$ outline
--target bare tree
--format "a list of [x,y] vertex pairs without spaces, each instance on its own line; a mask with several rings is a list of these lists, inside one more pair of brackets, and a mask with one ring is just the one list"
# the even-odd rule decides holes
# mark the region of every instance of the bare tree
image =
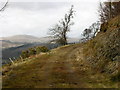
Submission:
[[49,29],[50,34],[49,32],[49,34],[52,35],[52,38],[53,36],[54,40],[51,41],[54,41],[57,43],[62,44],[64,43],[62,39],[63,39],[63,31],[61,26],[57,24],[55,26]]
[[59,44],[66,45],[67,43],[67,32],[71,31],[70,30],[70,26],[74,24],[72,21],[72,19],[74,15],[73,5],[72,5],[68,13],[66,14],[65,15],[63,19],[62,18],[60,22],[59,20],[59,23],[54,26],[54,27],[49,30],[51,34],[51,36],[52,34],[55,39],[55,41],[59,43]]
[[83,35],[86,40],[89,40],[90,39],[91,31],[92,33],[91,29],[86,29],[83,31]]
[[8,0],[7,1],[6,3],[5,1],[5,3],[1,9],[0,8],[0,13],[2,10],[3,12],[6,7],[7,7],[8,1]]
[[103,4],[100,2],[99,6],[99,10],[98,10],[100,18],[100,20],[102,23],[106,21],[104,13],[104,10],[105,12]]
[[100,22],[98,21],[94,23],[90,26],[90,27],[84,30],[82,34],[83,38],[82,39],[83,42],[91,39],[95,37],[100,30]]
[[100,21],[103,23],[108,21],[116,16],[120,14],[120,1],[118,2],[116,2],[116,0],[111,1],[111,0],[106,1],[108,2],[101,3],[100,1],[99,8],[99,12],[98,10],[100,17]]
[[91,30],[92,36],[94,38],[96,36],[100,29],[100,22],[98,21],[94,23],[88,28]]
[[101,3],[100,1],[99,10],[100,19],[102,23],[105,22],[106,22],[112,18],[112,7],[111,0],[108,2]]
[[115,2],[112,2],[114,12],[113,13],[114,17],[118,15],[120,15],[120,1],[118,2],[116,2],[116,0],[113,1]]

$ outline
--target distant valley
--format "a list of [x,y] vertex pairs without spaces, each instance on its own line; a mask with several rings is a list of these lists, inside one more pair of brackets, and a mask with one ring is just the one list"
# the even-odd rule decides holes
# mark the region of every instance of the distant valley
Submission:
[[[2,48],[2,63],[4,64],[10,62],[9,58],[12,58],[13,60],[18,58],[23,50],[25,50],[29,48],[31,48],[35,46],[46,46],[50,49],[52,49],[58,47],[59,45],[54,43],[54,44],[49,42],[54,39],[50,37],[44,37],[40,38],[28,35],[16,35],[14,36],[8,37],[4,37],[0,38],[0,43],[2,43],[2,47],[1,45],[0,48]],[[68,41],[68,43],[78,43],[79,41],[79,39],[75,38],[69,38]]]

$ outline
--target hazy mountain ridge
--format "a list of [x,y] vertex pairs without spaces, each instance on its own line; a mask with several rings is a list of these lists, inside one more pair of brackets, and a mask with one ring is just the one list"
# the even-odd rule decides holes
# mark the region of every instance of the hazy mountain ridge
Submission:
[[[16,36],[5,37],[1,37],[0,40],[2,43],[2,47],[5,48],[14,47],[22,45],[26,43],[51,43],[49,42],[53,40],[53,38],[51,37],[39,37],[41,38],[29,35],[14,35]],[[74,43],[79,42],[79,39],[77,38],[68,38],[68,43]]]
[[40,42],[40,39],[36,37],[28,35],[14,35],[16,36],[4,37],[0,38],[3,40],[8,40],[12,42],[18,42],[23,43],[27,43]]
[[2,49],[6,48],[17,47],[23,45],[23,43],[12,42],[8,40],[0,40],[1,46],[0,44],[0,48],[4,48]]

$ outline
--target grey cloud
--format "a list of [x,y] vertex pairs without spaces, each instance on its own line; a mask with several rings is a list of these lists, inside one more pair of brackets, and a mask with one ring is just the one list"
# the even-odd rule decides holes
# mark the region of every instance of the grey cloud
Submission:
[[82,31],[90,25],[97,20],[97,14],[96,16],[97,8],[97,4],[96,2],[92,2],[86,3],[88,2],[82,2],[83,1],[74,3],[66,2],[10,2],[7,9],[2,13],[1,12],[0,21],[1,29],[3,33],[3,36],[9,36],[19,34],[28,34],[41,37],[44,36],[46,36],[49,28],[53,25],[57,23],[60,19],[64,17],[64,15],[68,10],[73,3],[74,7],[74,10],[75,8],[76,14],[74,20],[75,24],[76,25],[72,26],[71,31],[68,35],[71,37],[79,37]]
[[42,10],[51,9],[55,9],[68,6],[70,3],[68,2],[64,3],[66,2],[58,2],[60,3],[56,2],[10,2],[8,6],[11,8],[16,8],[30,10]]

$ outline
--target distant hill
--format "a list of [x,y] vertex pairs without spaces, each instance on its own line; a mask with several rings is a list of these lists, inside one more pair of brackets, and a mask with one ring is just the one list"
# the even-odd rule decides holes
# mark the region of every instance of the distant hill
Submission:
[[[2,43],[2,47],[5,48],[13,47],[18,46],[22,44],[31,43],[48,43],[52,40],[54,39],[51,37],[39,37],[41,38],[29,35],[14,35],[16,36],[4,37],[0,38],[0,40]],[[68,38],[68,43],[74,43],[79,42],[79,39],[77,38]]]
[[6,48],[15,47],[23,45],[23,43],[19,43],[8,41],[10,40],[0,40],[0,43],[3,45],[0,45],[0,48]]
[[26,43],[40,42],[40,39],[36,37],[29,35],[16,35],[14,36],[6,37],[2,37],[2,40],[8,40],[12,42]]

